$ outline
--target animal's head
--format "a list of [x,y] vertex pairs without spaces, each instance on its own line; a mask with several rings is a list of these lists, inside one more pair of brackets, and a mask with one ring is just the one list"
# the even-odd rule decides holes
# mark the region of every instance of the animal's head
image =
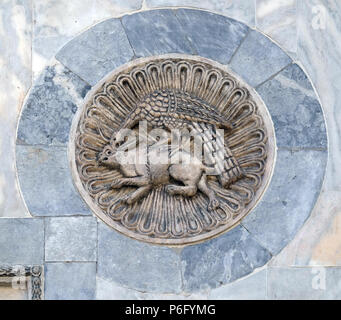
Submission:
[[[113,134],[111,139],[110,143],[113,147],[117,149],[123,146],[124,143],[127,142],[129,137],[130,131],[129,129],[121,129]],[[127,132],[128,130],[128,134]]]
[[106,145],[103,150],[99,153],[98,158],[98,163],[102,165],[104,165],[113,169],[117,169],[120,165],[116,150],[113,149],[111,145]]

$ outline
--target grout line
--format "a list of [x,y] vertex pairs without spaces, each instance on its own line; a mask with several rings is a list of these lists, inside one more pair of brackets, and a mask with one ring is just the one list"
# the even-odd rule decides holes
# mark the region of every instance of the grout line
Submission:
[[238,46],[235,50],[228,62],[227,64],[230,65],[233,59],[239,50],[242,45],[245,41],[246,39],[249,35],[252,29],[248,26],[248,28],[247,32],[245,36],[242,40]]
[[256,90],[261,86],[267,82],[270,81],[278,75],[284,70],[291,65],[294,64],[294,61],[289,57],[292,61],[287,65],[285,66],[281,69],[272,75],[264,81],[254,87],[255,91]]
[[121,17],[119,17],[120,22],[129,44],[131,48],[133,53],[133,57],[129,60],[131,61],[138,58],[138,57],[133,46],[129,37],[126,29],[123,23],[123,16]]
[[262,243],[254,234],[249,231],[243,223],[243,221],[239,224],[242,228],[246,230],[250,237],[262,248],[269,253],[271,257],[270,258],[265,264],[266,266],[276,255],[277,254],[273,254],[269,248],[268,248],[264,245]]

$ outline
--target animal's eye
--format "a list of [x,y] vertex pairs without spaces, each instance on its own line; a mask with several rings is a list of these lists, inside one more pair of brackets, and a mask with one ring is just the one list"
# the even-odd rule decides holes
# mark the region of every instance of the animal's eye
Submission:
[[121,145],[119,143],[116,143],[116,148],[117,148]]
[[112,153],[113,152],[109,149],[107,149],[106,152],[107,155],[111,155]]

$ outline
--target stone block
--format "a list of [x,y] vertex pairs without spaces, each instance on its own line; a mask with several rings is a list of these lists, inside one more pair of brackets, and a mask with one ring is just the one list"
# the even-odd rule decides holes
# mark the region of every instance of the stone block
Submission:
[[17,164],[18,176],[22,193],[31,214],[35,216],[50,216],[73,215],[87,215],[91,214],[89,209],[76,190],[73,184],[67,158],[67,148],[56,146],[45,147],[41,146],[31,146],[17,145],[16,156],[17,154]]
[[56,217],[54,218],[47,218],[45,221],[45,261],[96,261],[97,254],[97,220],[92,217]]
[[0,265],[6,265],[10,266],[19,265],[39,265],[43,263],[44,255],[44,223],[42,219],[22,218],[18,219],[8,218],[0,218]]
[[73,262],[74,263],[45,263],[45,300],[91,300],[95,299],[96,283],[96,263],[90,262],[77,263]]

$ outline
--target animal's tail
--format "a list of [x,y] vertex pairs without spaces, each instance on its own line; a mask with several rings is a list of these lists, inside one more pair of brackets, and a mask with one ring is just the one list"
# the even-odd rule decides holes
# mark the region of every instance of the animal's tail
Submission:
[[194,128],[202,133],[204,143],[205,157],[205,162],[210,166],[205,168],[207,175],[216,175],[222,187],[226,188],[232,183],[243,177],[244,171],[241,167],[229,148],[224,145],[224,139],[223,135],[218,132],[211,127],[210,129],[207,124],[194,124]]

